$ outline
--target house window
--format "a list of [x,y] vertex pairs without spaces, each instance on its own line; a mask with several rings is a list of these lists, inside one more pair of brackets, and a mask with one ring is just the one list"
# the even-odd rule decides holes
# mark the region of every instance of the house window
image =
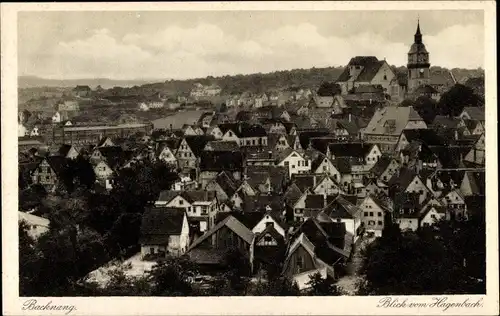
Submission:
[[382,213],[380,212],[378,212],[378,216],[381,217],[382,215]]
[[324,165],[323,167],[323,171],[327,171],[327,166]]
[[290,166],[293,168],[291,169],[295,169],[295,165]]
[[289,166],[289,162],[287,161],[285,161],[284,164],[285,167],[288,167]]
[[265,236],[264,239],[264,241],[270,243],[268,242],[272,242],[272,237],[270,236]]
[[308,160],[305,160],[304,162],[304,166],[307,167],[308,167]]
[[368,216],[368,212],[364,212],[364,216],[367,217]]
[[369,216],[373,216],[373,212],[369,212]]
[[183,205],[183,200],[179,200],[179,205]]
[[378,221],[378,225],[382,225],[382,221]]
[[297,268],[299,272],[303,269],[303,262],[302,257],[297,257]]
[[386,80],[387,80],[387,75],[384,75],[383,79]]

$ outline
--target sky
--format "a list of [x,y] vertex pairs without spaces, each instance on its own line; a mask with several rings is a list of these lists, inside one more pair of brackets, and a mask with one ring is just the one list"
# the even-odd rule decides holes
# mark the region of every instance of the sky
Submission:
[[113,79],[180,79],[239,74],[244,74],[301,68],[344,66],[355,56],[375,56],[381,59],[386,58],[389,64],[400,66],[406,64],[408,51],[419,19],[424,43],[430,53],[431,65],[452,68],[473,68],[484,67],[484,17],[482,11],[432,11],[192,11],[76,12],[20,12],[18,16],[18,75],[29,75],[52,79],[106,78]]

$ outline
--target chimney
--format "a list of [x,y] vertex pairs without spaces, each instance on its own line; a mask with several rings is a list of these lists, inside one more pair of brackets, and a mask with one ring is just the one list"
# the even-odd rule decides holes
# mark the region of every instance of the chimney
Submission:
[[171,124],[170,124],[170,131],[171,133],[173,129],[173,125]]
[[348,121],[351,122],[352,120],[352,116],[350,112],[348,115]]

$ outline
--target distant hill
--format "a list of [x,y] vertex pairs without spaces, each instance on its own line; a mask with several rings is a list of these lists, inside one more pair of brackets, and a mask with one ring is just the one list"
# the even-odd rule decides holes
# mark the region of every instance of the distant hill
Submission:
[[[169,80],[162,82],[155,80],[122,80],[100,79],[62,80],[52,80],[35,77],[19,77],[19,88],[36,87],[74,87],[78,85],[89,85],[92,89],[99,85],[105,89],[120,87],[112,94],[119,95],[129,94],[136,95],[148,95],[158,92],[170,95],[188,94],[196,82],[205,85],[214,84],[220,86],[223,95],[238,94],[245,92],[258,93],[267,92],[271,90],[291,90],[303,88],[311,88],[316,90],[323,82],[333,82],[338,78],[345,67],[327,67],[325,68],[295,69],[262,74],[258,73],[245,75],[239,75],[199,78],[183,80]],[[458,83],[464,82],[469,78],[484,76],[484,71],[480,69],[456,69],[452,69]],[[406,76],[406,67],[391,66],[401,76]],[[430,74],[449,71],[444,68],[433,66]]]
[[74,87],[78,85],[88,85],[93,89],[99,85],[104,89],[108,89],[116,86],[123,87],[129,87],[138,86],[153,82],[157,82],[159,80],[116,80],[103,78],[89,79],[74,79],[70,80],[52,79],[47,79],[34,76],[19,76],[18,79],[18,88],[26,88],[49,87],[59,87],[63,88],[70,87]]

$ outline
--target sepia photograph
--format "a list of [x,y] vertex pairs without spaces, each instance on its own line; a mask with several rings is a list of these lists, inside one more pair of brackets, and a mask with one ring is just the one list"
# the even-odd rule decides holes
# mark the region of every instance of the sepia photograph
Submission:
[[[24,313],[80,314],[84,309],[42,298],[73,297],[206,297],[339,297],[378,297],[372,305],[380,308],[407,307],[399,297],[429,296],[425,307],[452,313],[453,308],[470,308],[469,314],[483,307],[490,281],[498,295],[498,276],[487,274],[487,224],[496,237],[497,196],[495,127],[496,72],[486,60],[488,55],[485,9],[448,9],[446,5],[416,9],[410,7],[366,9],[284,9],[267,9],[262,5],[236,10],[227,2],[209,10],[164,3],[159,9],[57,9],[18,10],[13,14],[17,33],[9,47],[15,50],[9,103],[4,101],[6,90],[2,89],[2,127],[6,107],[17,115],[17,145],[17,162],[2,165],[2,174],[9,167],[13,179],[2,178],[2,192],[8,187],[14,207],[4,208],[18,225],[8,243],[14,243],[20,311]],[[14,140],[12,121],[9,130],[2,128],[2,136]],[[488,249],[498,256],[497,236]]]

